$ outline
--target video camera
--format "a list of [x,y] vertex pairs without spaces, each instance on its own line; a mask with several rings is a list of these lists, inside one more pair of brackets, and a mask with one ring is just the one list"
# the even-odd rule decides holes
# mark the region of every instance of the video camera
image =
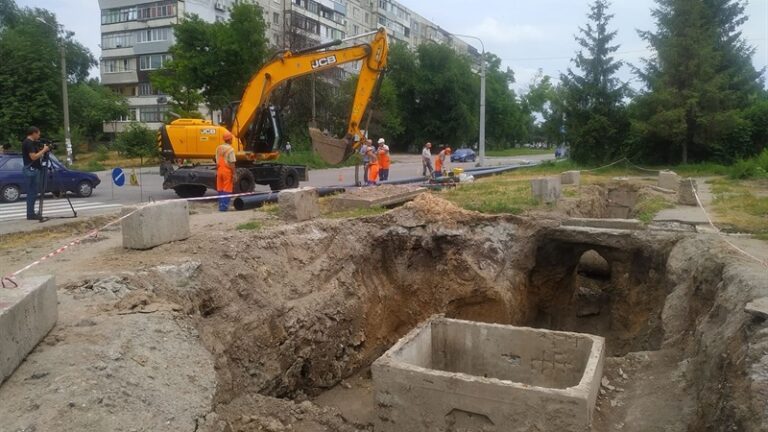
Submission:
[[38,150],[42,150],[43,146],[48,145],[51,150],[56,150],[59,144],[49,139],[45,139],[41,138],[34,142]]

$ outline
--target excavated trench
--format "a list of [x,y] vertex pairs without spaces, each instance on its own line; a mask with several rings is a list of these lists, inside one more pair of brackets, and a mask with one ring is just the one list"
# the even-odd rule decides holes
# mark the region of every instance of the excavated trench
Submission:
[[[316,397],[319,405],[351,377],[366,383],[370,364],[410,329],[433,314],[470,320],[590,333],[605,337],[609,356],[605,374],[626,387],[619,404],[606,395],[592,430],[614,430],[619,422],[627,430],[759,430],[765,417],[765,380],[756,376],[755,367],[763,360],[757,347],[768,345],[763,325],[742,312],[743,305],[762,282],[747,278],[741,264],[718,252],[711,241],[690,233],[663,231],[607,231],[560,227],[557,220],[531,220],[509,216],[489,217],[462,211],[439,199],[428,197],[382,216],[360,220],[313,222],[245,236],[248,247],[237,254],[237,266],[202,265],[193,290],[172,288],[169,295],[195,314],[202,341],[216,359],[218,386],[215,402],[220,415],[235,430],[259,430],[258,422],[250,424],[246,416],[264,409],[263,397],[299,402]],[[316,415],[324,430],[369,430],[374,408],[369,386],[351,390],[348,400],[331,398],[344,415],[329,417],[325,410]],[[306,415],[287,415],[292,411],[281,405],[280,423],[308,429]],[[343,405],[355,402],[364,413],[359,417],[345,414]]]

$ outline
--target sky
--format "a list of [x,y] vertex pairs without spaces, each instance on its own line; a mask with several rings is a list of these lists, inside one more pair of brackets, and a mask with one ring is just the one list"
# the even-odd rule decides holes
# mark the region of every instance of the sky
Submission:
[[[439,25],[450,32],[473,35],[483,39],[486,50],[494,53],[502,59],[504,68],[511,67],[516,77],[515,89],[525,89],[540,68],[545,74],[555,77],[567,70],[578,46],[573,37],[586,22],[589,0],[399,0],[407,7]],[[611,27],[619,31],[615,41],[620,47],[616,57],[630,64],[638,64],[641,58],[649,56],[651,52],[637,34],[637,30],[654,30],[654,24],[651,15],[654,0],[613,0],[611,11],[615,16]],[[40,7],[53,11],[68,30],[75,32],[75,37],[92,51],[98,59],[100,52],[100,13],[97,0],[16,0],[20,6]],[[752,61],[758,69],[768,66],[768,0],[750,0],[746,12],[749,19],[742,29],[745,38],[758,49]],[[620,78],[638,89],[640,85],[627,65],[620,72]],[[466,41],[480,48],[475,40]],[[99,74],[95,68],[92,74]]]

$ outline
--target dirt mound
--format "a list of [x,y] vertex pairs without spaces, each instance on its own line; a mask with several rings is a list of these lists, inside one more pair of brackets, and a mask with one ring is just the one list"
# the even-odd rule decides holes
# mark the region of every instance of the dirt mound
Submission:
[[483,214],[463,209],[454,204],[431,193],[423,193],[418,196],[412,201],[407,203],[400,208],[391,213],[394,224],[410,225],[415,224],[432,224],[449,225],[453,226],[471,221],[477,221],[489,217]]

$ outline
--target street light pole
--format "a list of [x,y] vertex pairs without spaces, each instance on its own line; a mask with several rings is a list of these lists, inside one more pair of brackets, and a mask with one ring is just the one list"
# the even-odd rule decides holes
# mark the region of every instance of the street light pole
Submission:
[[66,51],[64,37],[58,37],[59,29],[50,24],[40,17],[37,17],[37,21],[47,25],[55,30],[57,33],[60,55],[61,70],[62,90],[63,108],[64,124],[65,144],[67,155],[67,165],[71,166],[73,162],[73,154],[71,136],[69,116],[68,91],[68,86],[66,68]]
[[459,34],[454,34],[454,36],[468,38],[477,40],[481,45],[480,80],[480,109],[479,132],[479,140],[478,144],[479,148],[479,166],[484,166],[485,162],[485,103],[486,75],[485,52],[483,40],[475,36]]

